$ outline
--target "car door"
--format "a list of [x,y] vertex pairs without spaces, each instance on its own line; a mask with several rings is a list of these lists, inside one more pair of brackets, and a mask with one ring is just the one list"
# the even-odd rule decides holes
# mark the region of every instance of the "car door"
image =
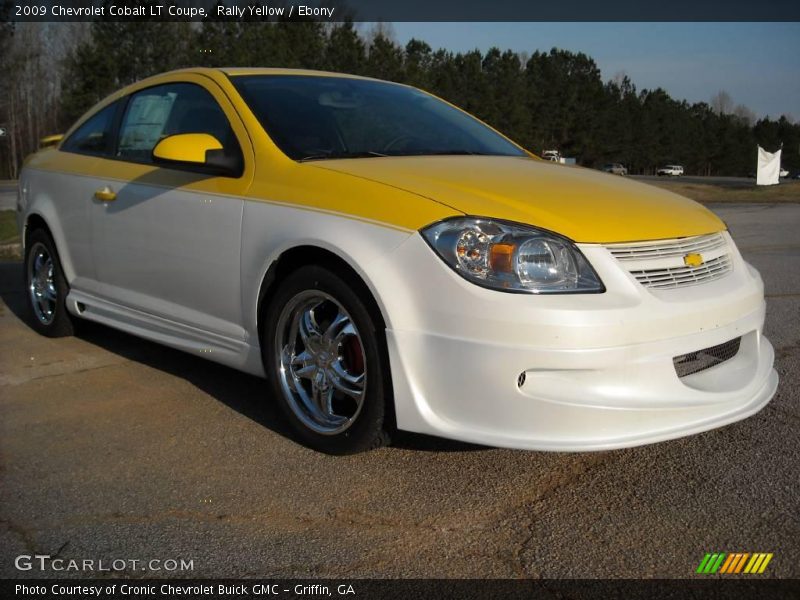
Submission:
[[[129,313],[123,318],[134,321],[142,313],[151,319],[144,326],[181,332],[201,331],[241,341],[246,337],[242,325],[239,266],[243,198],[253,176],[253,153],[245,129],[224,92],[207,77],[187,74],[177,81],[171,80],[130,93],[120,121],[113,157],[98,160],[94,180],[98,193],[92,208],[92,247],[96,273],[96,294]],[[239,154],[242,173],[225,177],[197,166],[187,170],[153,163],[152,148],[164,137],[182,133],[208,133],[219,139],[226,154]]]
[[57,151],[50,152],[40,161],[43,168],[36,170],[35,177],[26,171],[21,182],[29,195],[37,199],[36,206],[50,228],[55,238],[66,277],[71,286],[78,288],[95,277],[95,270],[91,247],[91,203],[95,187],[92,177],[98,157],[109,154],[113,135],[113,128],[119,105],[115,102],[96,111],[85,119],[66,138]]

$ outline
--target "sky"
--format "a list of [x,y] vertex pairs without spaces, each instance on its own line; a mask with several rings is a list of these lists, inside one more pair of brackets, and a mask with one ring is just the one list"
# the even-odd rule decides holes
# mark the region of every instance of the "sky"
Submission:
[[444,48],[455,51],[487,50],[493,46],[520,52],[548,51],[553,47],[583,52],[592,57],[601,69],[605,81],[620,72],[625,72],[639,89],[662,87],[673,97],[691,102],[708,101],[720,90],[728,91],[735,104],[747,105],[758,117],[788,114],[800,121],[800,23],[434,23],[398,23],[390,24],[395,40],[402,44],[415,37],[424,40],[435,49]]

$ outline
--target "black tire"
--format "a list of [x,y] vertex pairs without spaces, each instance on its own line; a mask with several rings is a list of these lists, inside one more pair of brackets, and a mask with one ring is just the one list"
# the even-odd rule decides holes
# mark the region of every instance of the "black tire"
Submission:
[[[26,305],[29,316],[29,320],[33,329],[42,335],[53,338],[71,336],[75,331],[75,324],[73,318],[67,310],[65,301],[69,290],[55,245],[50,235],[45,229],[38,228],[31,231],[27,236],[25,247],[24,268],[24,277]],[[42,285],[46,285],[49,292],[55,291],[55,298],[51,302],[52,310],[49,314],[45,314],[41,307],[34,304],[34,282],[32,276],[36,259],[45,256],[49,257],[52,265],[52,273]]]
[[[362,283],[321,266],[303,266],[283,280],[262,313],[263,322],[262,357],[270,388],[298,437],[305,445],[328,454],[352,454],[370,450],[390,443],[393,426],[391,415],[391,383],[385,339],[379,318],[374,315],[363,295],[368,293]],[[313,412],[320,407],[308,409],[309,404],[298,399],[297,384],[301,384],[309,397],[314,376],[302,375],[309,380],[292,377],[294,369],[317,372],[326,368],[306,357],[303,367],[286,368],[287,356],[297,356],[298,346],[302,348],[301,355],[310,356],[301,338],[299,322],[292,315],[308,314],[311,310],[317,331],[332,330],[331,322],[341,316],[350,320],[356,332],[337,344],[332,340],[327,348],[338,364],[344,364],[343,345],[356,346],[361,350],[354,372],[363,374],[364,384],[360,400],[354,400],[339,392],[322,377],[322,386],[333,394],[331,402],[352,403],[351,412],[355,412],[344,429],[322,432]],[[315,304],[322,295],[330,299],[330,307],[338,312],[327,311],[331,316],[326,320],[317,316],[316,311],[325,312],[327,299]],[[293,336],[292,323],[298,328]],[[304,311],[303,306],[317,306]],[[316,357],[328,354],[321,350]],[[281,352],[290,346],[292,352]],[[358,409],[352,409],[359,402]]]

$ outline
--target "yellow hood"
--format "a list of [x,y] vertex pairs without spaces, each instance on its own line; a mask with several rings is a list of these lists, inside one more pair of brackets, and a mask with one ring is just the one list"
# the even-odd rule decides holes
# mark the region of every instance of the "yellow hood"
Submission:
[[661,189],[616,176],[578,167],[570,167],[527,158],[472,156],[394,157],[320,161],[307,164],[389,185],[430,199],[469,215],[490,217],[529,224],[562,234],[577,242],[606,243],[676,238],[717,232],[725,229],[724,223],[708,210],[694,201]]

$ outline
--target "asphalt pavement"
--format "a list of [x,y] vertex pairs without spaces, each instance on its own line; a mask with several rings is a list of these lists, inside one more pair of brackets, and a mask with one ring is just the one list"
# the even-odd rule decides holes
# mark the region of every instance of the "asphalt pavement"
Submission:
[[713,207],[729,225],[745,257],[763,273],[768,297],[766,334],[776,348],[776,367],[782,379],[776,397],[763,411],[745,421],[696,436],[639,448],[587,454],[547,453],[495,449],[406,434],[394,446],[351,457],[329,457],[309,450],[292,441],[261,380],[100,326],[92,326],[75,338],[53,340],[37,336],[20,318],[24,299],[20,263],[0,264],[0,577],[42,577],[57,573],[17,570],[13,563],[20,554],[51,554],[69,560],[192,560],[192,571],[139,572],[134,566],[117,574],[136,576],[259,577],[648,577],[691,578],[706,552],[773,552],[767,576],[800,578],[800,408],[800,204],[725,205]]

